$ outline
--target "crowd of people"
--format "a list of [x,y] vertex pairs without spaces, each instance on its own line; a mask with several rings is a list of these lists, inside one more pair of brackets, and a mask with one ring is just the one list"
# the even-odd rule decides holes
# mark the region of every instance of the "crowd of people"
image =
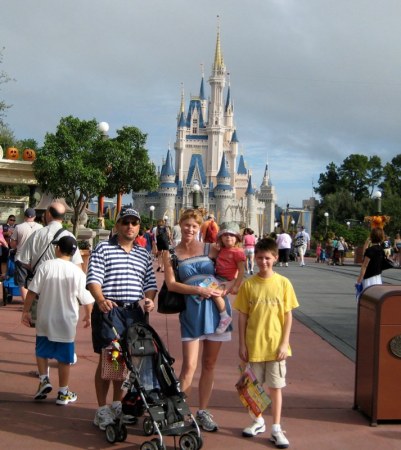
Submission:
[[[81,270],[82,260],[75,237],[61,225],[65,218],[65,206],[56,200],[46,209],[43,225],[35,221],[35,211],[29,207],[24,213],[24,221],[16,226],[12,216],[3,228],[4,248],[11,249],[15,264],[15,276],[23,296],[22,324],[35,327],[36,337],[35,351],[40,385],[33,396],[36,401],[46,400],[53,389],[49,368],[49,360],[56,359],[58,366],[58,385],[55,404],[64,405],[77,401],[79,395],[69,387],[71,365],[76,364],[75,339],[80,307],[85,328],[91,328],[93,349],[99,356],[94,378],[94,390],[98,404],[93,423],[103,431],[121,416],[123,392],[122,382],[102,378],[103,351],[117,335],[124,337],[132,324],[146,320],[145,315],[154,311],[157,292],[156,273],[161,272],[169,290],[183,295],[185,309],[179,316],[182,350],[182,363],[179,379],[181,390],[190,396],[200,356],[199,398],[195,419],[200,428],[209,432],[218,431],[218,424],[208,407],[212,396],[216,365],[224,343],[230,341],[233,333],[232,308],[238,310],[239,358],[244,365],[249,364],[261,383],[268,388],[272,401],[272,417],[271,438],[278,448],[288,448],[289,442],[281,428],[282,390],[286,384],[286,358],[291,355],[290,340],[292,309],[298,306],[295,293],[289,280],[273,270],[281,254],[275,239],[256,237],[252,229],[240,230],[238,224],[231,222],[218,225],[211,214],[204,218],[197,209],[186,209],[174,227],[170,227],[165,219],[159,220],[154,228],[141,229],[141,216],[133,209],[121,210],[108,240],[99,242],[91,252],[87,275]],[[260,415],[243,430],[243,436],[252,437],[267,430],[264,420]],[[171,264],[170,250],[173,246],[178,263],[178,279]],[[135,417],[123,415],[125,422],[135,421]],[[267,297],[275,298],[274,303],[264,301]],[[231,306],[230,295],[236,298]],[[7,269],[2,267],[3,276]]]
[[[244,366],[249,365],[259,381],[267,387],[272,401],[271,438],[278,448],[288,448],[289,442],[281,428],[282,391],[286,384],[286,360],[291,355],[290,338],[293,310],[298,304],[295,292],[289,279],[274,271],[274,266],[288,267],[293,252],[302,268],[305,264],[305,256],[310,247],[310,237],[303,226],[291,235],[287,231],[257,238],[249,226],[241,231],[236,223],[228,222],[218,225],[210,213],[205,219],[198,209],[186,209],[173,227],[169,226],[166,219],[159,220],[154,228],[143,229],[140,214],[132,208],[121,210],[109,239],[98,243],[91,253],[87,275],[81,269],[82,260],[74,236],[61,225],[66,216],[64,204],[53,202],[46,211],[43,225],[35,222],[35,210],[28,208],[24,213],[24,221],[15,227],[15,217],[10,216],[3,228],[1,243],[15,259],[15,278],[21,288],[23,307],[21,320],[24,325],[37,327],[35,351],[40,385],[33,397],[37,401],[44,401],[53,389],[49,372],[49,359],[58,361],[59,385],[56,398],[56,404],[65,405],[77,401],[78,395],[69,388],[70,367],[76,362],[75,339],[80,304],[84,310],[82,319],[86,328],[91,328],[93,350],[99,356],[94,378],[94,389],[98,404],[93,423],[103,431],[121,416],[123,392],[121,381],[102,378],[104,351],[118,335],[124,337],[132,323],[146,321],[145,316],[154,310],[157,293],[156,272],[161,272],[169,291],[181,294],[186,307],[179,315],[182,351],[182,364],[179,378],[181,390],[190,396],[199,360],[201,364],[198,389],[198,408],[194,420],[206,432],[218,431],[218,424],[208,407],[212,396],[216,365],[224,343],[231,340],[233,335],[232,308],[238,311],[238,356]],[[364,287],[381,283],[381,262],[384,255],[398,257],[401,252],[401,238],[398,234],[392,244],[381,230],[373,230],[364,248],[364,259],[356,282]],[[316,261],[342,265],[348,245],[341,236],[316,245]],[[243,436],[252,437],[266,431],[265,421],[261,415],[243,430]],[[172,247],[178,262],[177,272],[172,265],[171,256]],[[124,422],[135,421],[135,417],[124,415]],[[108,392],[113,387],[110,402]],[[231,305],[229,294],[235,299]],[[55,303],[54,292],[59,292]]]

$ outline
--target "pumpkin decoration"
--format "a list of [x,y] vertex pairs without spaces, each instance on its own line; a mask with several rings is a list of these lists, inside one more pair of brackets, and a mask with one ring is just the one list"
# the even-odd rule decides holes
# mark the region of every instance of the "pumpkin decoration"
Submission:
[[17,148],[13,147],[8,147],[6,151],[6,158],[9,159],[14,160],[18,160],[19,158],[19,151]]
[[34,150],[28,148],[23,151],[23,160],[26,161],[34,161],[36,157],[36,154]]

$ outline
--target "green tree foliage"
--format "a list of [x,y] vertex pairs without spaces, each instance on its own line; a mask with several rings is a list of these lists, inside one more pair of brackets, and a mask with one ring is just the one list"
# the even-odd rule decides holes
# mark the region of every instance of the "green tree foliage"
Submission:
[[323,198],[328,195],[337,192],[339,184],[339,180],[338,167],[332,161],[326,168],[328,172],[320,174],[318,182],[318,187],[314,188],[315,193],[319,194]]
[[107,177],[102,160],[97,156],[102,155],[103,160],[107,153],[111,161],[111,152],[106,150],[107,143],[101,137],[96,120],[84,121],[71,116],[61,119],[55,133],[46,133],[44,145],[33,164],[34,172],[40,187],[43,191],[49,193],[58,198],[64,198],[73,210],[74,235],[76,232],[79,216],[84,210],[90,200],[105,188],[107,181]]
[[157,187],[158,183],[155,165],[150,161],[147,149],[145,147],[147,135],[143,133],[136,127],[124,127],[120,130],[117,130],[117,137],[109,140],[113,148],[113,158],[110,165],[107,165],[108,171],[107,185],[103,193],[109,197],[113,197],[119,193],[123,194],[132,191],[137,192],[141,190],[152,190]]

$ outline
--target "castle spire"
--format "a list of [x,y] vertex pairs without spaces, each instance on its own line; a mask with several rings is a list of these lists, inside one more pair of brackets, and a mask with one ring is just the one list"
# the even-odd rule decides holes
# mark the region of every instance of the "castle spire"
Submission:
[[218,21],[217,38],[216,45],[214,62],[213,67],[213,72],[216,73],[220,73],[224,72],[225,69],[223,57],[221,49],[220,36],[220,31],[219,16],[217,16]]
[[200,90],[199,96],[200,100],[204,100],[206,99],[204,89],[204,75],[203,64],[201,64],[202,72],[202,76]]

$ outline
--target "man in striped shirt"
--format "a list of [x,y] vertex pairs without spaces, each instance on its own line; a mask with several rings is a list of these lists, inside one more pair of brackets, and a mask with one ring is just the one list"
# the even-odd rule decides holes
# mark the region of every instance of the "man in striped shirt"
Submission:
[[[124,335],[128,327],[136,322],[144,320],[144,312],[151,312],[154,308],[153,301],[157,291],[157,287],[151,257],[145,248],[135,244],[135,240],[138,234],[140,226],[140,214],[133,209],[125,209],[119,214],[116,226],[116,233],[107,241],[100,242],[93,251],[90,258],[87,277],[87,287],[95,299],[95,305],[92,312],[92,339],[94,351],[99,354],[99,362],[95,376],[95,387],[99,407],[95,415],[94,424],[103,430],[121,414],[121,400],[123,393],[121,389],[121,381],[113,381],[113,401],[111,406],[107,405],[107,396],[110,384],[110,380],[101,379],[102,357],[101,349],[108,346],[115,337],[109,324],[103,318],[106,314],[121,337]],[[143,300],[143,309],[139,305]]]

